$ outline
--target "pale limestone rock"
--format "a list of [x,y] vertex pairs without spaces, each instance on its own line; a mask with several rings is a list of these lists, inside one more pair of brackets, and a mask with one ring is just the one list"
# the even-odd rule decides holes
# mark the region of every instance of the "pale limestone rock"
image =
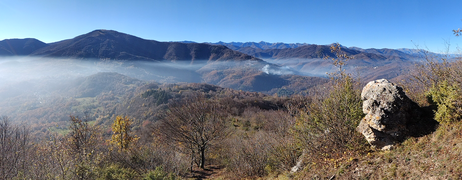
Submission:
[[385,150],[391,149],[395,143],[401,141],[406,137],[410,135],[409,125],[415,124],[422,114],[418,105],[408,98],[405,94],[402,88],[384,79],[369,82],[363,89],[361,96],[363,103],[363,111],[366,115],[361,121],[357,129],[357,131],[361,132],[369,143],[375,148]]

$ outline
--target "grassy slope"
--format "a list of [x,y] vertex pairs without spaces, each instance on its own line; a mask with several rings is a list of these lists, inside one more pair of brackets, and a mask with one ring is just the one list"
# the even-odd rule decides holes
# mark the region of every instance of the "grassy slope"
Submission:
[[[312,163],[307,165],[304,170],[293,175],[287,174],[281,177],[284,179],[288,177],[298,179],[319,179],[329,178],[335,176],[336,179],[462,179],[462,123],[458,122],[450,125],[441,125],[434,133],[418,138],[411,138],[399,145],[394,150],[388,151],[372,151],[361,154],[349,156],[347,152],[344,157],[337,159],[331,159],[320,165]],[[272,179],[270,176],[266,178]]]
[[[328,179],[332,178],[339,179],[462,179],[462,122],[448,125],[441,125],[434,133],[421,137],[408,139],[391,151],[371,151],[361,154],[351,155],[346,151],[345,156],[338,159],[327,159],[322,163],[308,163],[304,169],[294,174],[287,172],[283,174],[271,174],[260,179]],[[219,179],[224,178],[219,176],[213,176],[212,179]]]

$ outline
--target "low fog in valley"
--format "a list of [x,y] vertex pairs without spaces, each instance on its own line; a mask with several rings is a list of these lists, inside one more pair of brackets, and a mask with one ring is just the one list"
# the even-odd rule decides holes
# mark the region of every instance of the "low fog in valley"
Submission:
[[[41,118],[43,114],[35,116],[32,112],[41,109],[53,112],[57,101],[61,103],[76,101],[82,102],[85,98],[94,98],[102,93],[113,93],[114,88],[121,88],[116,84],[121,83],[127,85],[116,97],[123,101],[123,91],[133,92],[137,87],[150,83],[163,84],[180,83],[206,83],[222,85],[237,89],[244,89],[256,91],[267,91],[284,85],[285,80],[279,80],[281,75],[301,75],[307,73],[301,73],[287,66],[283,67],[261,61],[226,61],[222,62],[192,61],[159,62],[137,61],[94,60],[82,59],[31,57],[0,57],[0,112],[15,121],[26,122]],[[57,119],[49,119],[50,122],[67,120],[68,114],[82,114],[86,111],[94,111],[90,106],[83,110],[71,106]],[[276,78],[276,85],[263,89],[266,84],[253,88],[249,85],[243,85],[248,81],[255,83],[259,79]],[[277,84],[278,80],[284,83],[281,85]]]
[[[109,112],[99,112],[98,107],[102,106],[104,101],[100,99],[107,96],[113,97],[109,102],[114,103],[127,101],[129,97],[139,95],[145,86],[167,87],[175,84],[196,83],[204,83],[217,85],[221,87],[249,91],[260,92],[270,95],[276,94],[283,96],[296,93],[307,94],[312,87],[327,82],[327,73],[337,71],[330,60],[321,58],[315,59],[274,59],[234,61],[217,61],[181,60],[157,62],[147,61],[56,58],[22,56],[12,56],[8,57],[0,57],[0,114],[10,117],[13,121],[35,123],[34,121],[61,122],[66,122],[70,114],[81,115],[85,113],[92,112],[95,118]],[[357,73],[366,78],[376,78],[380,71],[386,71],[385,75],[391,75],[387,69],[400,70],[395,64],[385,62],[371,65],[361,60],[355,60],[343,68],[352,73]]]

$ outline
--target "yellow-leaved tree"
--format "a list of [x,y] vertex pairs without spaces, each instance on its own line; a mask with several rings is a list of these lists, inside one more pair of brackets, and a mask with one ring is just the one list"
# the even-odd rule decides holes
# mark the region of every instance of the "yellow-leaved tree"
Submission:
[[120,150],[126,150],[128,149],[130,144],[134,143],[140,138],[135,135],[130,135],[130,130],[131,132],[130,126],[132,125],[133,121],[129,117],[125,116],[117,116],[113,124],[112,125],[112,133],[113,131],[112,137],[110,141],[110,144],[117,146]]

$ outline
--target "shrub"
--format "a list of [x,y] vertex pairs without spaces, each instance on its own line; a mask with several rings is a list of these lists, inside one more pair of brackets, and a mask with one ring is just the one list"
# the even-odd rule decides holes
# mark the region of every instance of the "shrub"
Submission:
[[99,177],[96,179],[99,179],[104,180],[102,179],[109,180],[126,180],[135,179],[136,175],[136,172],[132,170],[127,168],[123,168],[113,164],[107,167],[103,168],[99,171]]
[[349,57],[341,53],[339,44],[337,44],[331,47],[332,51],[337,53],[337,58],[333,59],[334,66],[338,67],[338,71],[330,74],[332,87],[327,91],[327,95],[313,98],[309,104],[299,110],[296,119],[295,125],[292,131],[298,146],[302,149],[306,150],[306,154],[313,162],[334,162],[334,158],[341,158],[346,152],[359,151],[364,150],[368,145],[360,133],[356,132],[356,128],[360,121],[364,116],[362,109],[362,102],[360,96],[360,91],[358,87],[359,83],[355,82],[350,75],[345,72],[342,68],[349,59]]
[[417,83],[411,83],[411,86],[418,86],[413,88],[420,90],[419,94],[424,95],[428,103],[435,107],[435,120],[441,123],[450,123],[455,121],[459,121],[462,116],[462,107],[460,87],[462,83],[462,62],[460,59],[453,61],[449,61],[445,58],[435,57],[430,56],[426,53],[424,53],[425,57],[425,62],[417,66],[416,72],[413,76]]
[[461,95],[459,89],[456,85],[449,85],[447,80],[445,80],[438,85],[434,85],[430,90],[425,93],[429,103],[437,107],[435,111],[435,120],[441,123],[450,123],[455,121],[459,121],[462,116],[462,103],[460,100]]
[[293,143],[292,139],[286,138],[281,138],[276,141],[278,141],[272,148],[269,152],[268,160],[264,170],[266,170],[268,174],[277,174],[285,172],[291,169],[297,162],[298,158],[301,154],[302,153],[298,152],[298,147]]
[[353,88],[353,81],[350,79],[346,79],[343,83],[331,90],[327,98],[323,99],[315,99],[311,104],[307,105],[307,110],[301,112],[298,116],[292,132],[296,139],[299,146],[304,149],[307,149],[309,154],[321,157],[344,153],[344,151],[357,150],[363,148],[365,144],[364,139],[355,129],[364,115],[362,111],[362,103],[360,99],[359,91]]
[[173,180],[178,179],[171,173],[169,173],[165,172],[161,166],[157,166],[156,169],[145,174],[143,180]]
[[237,137],[231,139],[226,143],[229,145],[227,155],[228,162],[227,166],[230,171],[235,173],[236,176],[241,177],[259,176],[261,177],[266,175],[265,166],[267,165],[269,154],[272,148],[274,141],[271,141],[269,134],[261,131],[247,138]]

